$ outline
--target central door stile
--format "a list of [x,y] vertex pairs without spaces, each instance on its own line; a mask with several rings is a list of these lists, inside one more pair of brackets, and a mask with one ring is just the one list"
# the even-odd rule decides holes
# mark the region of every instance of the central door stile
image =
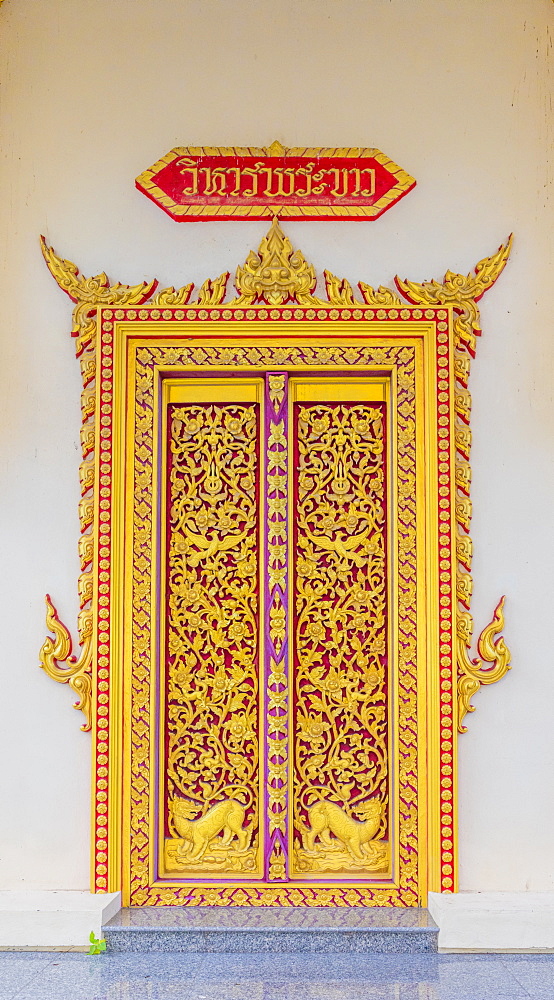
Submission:
[[289,699],[289,501],[288,494],[289,462],[287,373],[267,373],[265,380],[265,502],[264,579],[265,633],[264,649],[266,686],[264,711],[266,735],[265,788],[265,872],[269,882],[287,881],[289,874],[287,823],[288,823]]

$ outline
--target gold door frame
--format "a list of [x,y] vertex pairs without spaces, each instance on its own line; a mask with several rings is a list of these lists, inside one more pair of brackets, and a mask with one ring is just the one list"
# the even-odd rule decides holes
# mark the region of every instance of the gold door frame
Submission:
[[[330,327],[318,320],[250,320],[248,331],[237,336],[230,321],[150,321],[147,309],[141,322],[107,319],[108,329],[101,334],[113,361],[114,385],[127,387],[115,394],[113,425],[122,429],[127,419],[125,456],[122,433],[114,450],[112,490],[112,552],[118,554],[112,578],[112,613],[121,623],[125,608],[135,607],[140,633],[140,646],[130,636],[131,620],[117,626],[110,658],[113,692],[123,687],[127,693],[124,706],[113,711],[128,722],[131,742],[111,769],[115,775],[123,773],[123,783],[113,796],[124,801],[123,861],[125,898],[136,905],[195,902],[309,903],[333,898],[366,904],[383,902],[414,906],[425,892],[427,804],[425,760],[426,732],[426,672],[436,688],[437,657],[424,652],[430,642],[424,631],[429,615],[422,606],[437,607],[436,581],[424,569],[429,560],[436,563],[436,545],[426,541],[427,495],[436,495],[431,462],[424,461],[427,440],[433,433],[432,421],[426,429],[423,402],[436,378],[435,349],[437,322],[367,323],[363,311],[359,319]],[[160,873],[154,838],[161,805],[154,789],[159,708],[154,690],[156,667],[148,667],[151,681],[140,673],[145,656],[151,666],[155,661],[157,610],[152,582],[162,577],[153,555],[158,549],[153,514],[158,508],[154,469],[165,464],[158,459],[156,441],[164,439],[156,421],[162,421],[167,388],[192,373],[221,372],[222,361],[241,377],[276,368],[276,357],[280,366],[299,376],[305,371],[324,375],[337,365],[355,372],[376,370],[377,381],[401,385],[393,416],[398,422],[398,439],[404,441],[404,475],[415,481],[417,452],[420,538],[416,555],[416,516],[412,482],[405,486],[406,494],[397,524],[406,548],[406,556],[397,570],[405,592],[400,637],[411,652],[400,650],[399,675],[395,702],[399,703],[399,735],[393,756],[396,771],[394,825],[399,828],[392,875],[357,880],[320,877],[318,886],[297,876],[277,890],[270,858],[268,877],[239,880],[225,886],[211,880],[200,886]],[[421,582],[418,613],[415,575]],[[148,775],[143,762],[147,752],[150,760]],[[137,744],[133,733],[140,727],[142,735]],[[446,529],[451,546],[451,519]],[[144,597],[152,589],[150,607]],[[450,455],[450,433],[445,442]],[[128,662],[133,649],[133,666]]]
[[[479,654],[489,667],[469,655],[474,627],[469,613],[471,546],[469,538],[469,365],[479,331],[476,301],[496,279],[506,263],[510,243],[477,266],[475,277],[447,274],[443,284],[396,282],[413,307],[409,307],[393,292],[360,284],[364,302],[356,301],[350,285],[325,272],[327,300],[315,296],[316,274],[275,223],[259,248],[236,273],[237,299],[224,303],[227,275],[205,283],[194,306],[186,306],[193,286],[161,291],[152,299],[155,283],[109,286],[106,276],[83,280],[72,263],[60,259],[43,243],[44,258],[59,284],[76,302],[74,330],[83,373],[83,430],[81,574],[80,657],[71,657],[71,638],[47,597],[47,623],[55,638],[45,640],[40,663],[54,679],[71,683],[93,734],[93,885],[98,893],[122,888],[135,905],[160,903],[286,905],[419,905],[428,890],[456,891],[456,733],[479,685],[499,679],[507,670],[510,656],[501,638],[502,600],[478,643]],[[155,810],[150,788],[155,765],[147,739],[151,706],[143,681],[149,669],[129,670],[127,649],[150,658],[144,607],[131,616],[121,597],[130,579],[130,523],[143,551],[134,554],[146,573],[140,593],[149,596],[152,541],[145,526],[152,497],[146,436],[152,431],[146,412],[159,388],[153,370],[183,372],[242,368],[249,375],[262,370],[389,369],[408,384],[392,353],[411,352],[419,378],[414,426],[404,428],[404,440],[416,439],[420,465],[414,498],[424,521],[424,541],[417,539],[420,582],[417,593],[417,693],[406,685],[397,717],[418,722],[404,748],[400,786],[404,791],[399,858],[392,879],[354,885],[281,883],[278,876],[261,884],[177,886],[155,877],[150,832]],[[138,488],[146,490],[139,514],[129,506]],[[141,464],[136,485],[129,459]]]

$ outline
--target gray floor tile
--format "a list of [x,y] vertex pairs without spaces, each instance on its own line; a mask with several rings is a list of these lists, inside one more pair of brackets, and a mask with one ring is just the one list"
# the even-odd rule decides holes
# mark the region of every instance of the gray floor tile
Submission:
[[339,980],[331,981],[322,978],[298,983],[274,981],[270,983],[264,982],[225,981],[215,984],[211,981],[204,981],[200,978],[195,981],[186,996],[188,1000],[437,1000],[437,994],[433,992],[422,992],[419,984],[401,984],[393,983],[377,985],[369,985],[363,981],[347,982]]
[[456,987],[448,987],[441,985],[437,988],[437,1000],[530,1000],[529,994],[516,984],[511,986],[497,983],[486,984],[482,983],[475,983],[470,985],[460,984]]
[[307,981],[327,979],[344,981],[357,980],[363,983],[414,982],[437,979],[438,955],[420,955],[340,954],[268,954],[256,955],[231,953],[206,956],[206,961],[197,974],[211,981],[227,980],[233,977],[242,981],[262,980],[268,983],[275,983],[280,980]]
[[23,987],[17,995],[17,1000],[144,1000],[152,1000],[187,997],[186,991],[204,960],[204,956],[170,955],[135,955],[125,954],[110,956],[102,955],[65,954],[56,956],[54,961]]
[[53,953],[32,953],[0,952],[0,1000],[12,1000],[12,997],[34,978],[40,974],[53,959]]
[[223,954],[214,955],[158,954],[107,954],[91,957],[81,954],[17,955],[0,953],[0,1000],[532,1000],[554,1000],[554,956],[460,955],[267,955]]
[[523,1000],[529,996],[528,992],[517,980],[509,963],[505,963],[503,955],[479,955],[471,956],[454,955],[440,957],[438,995],[441,1000],[494,1000]]
[[534,1000],[554,1000],[554,955],[519,955],[517,956],[505,956],[506,966],[514,977]]

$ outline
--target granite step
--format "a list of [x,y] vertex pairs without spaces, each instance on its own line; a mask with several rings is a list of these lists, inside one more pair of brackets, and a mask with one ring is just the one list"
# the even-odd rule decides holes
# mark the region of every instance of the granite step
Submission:
[[184,907],[125,907],[102,928],[109,952],[258,953],[339,953],[343,952],[405,954],[437,952],[438,928],[427,910],[422,908],[352,907],[334,909],[325,907]]

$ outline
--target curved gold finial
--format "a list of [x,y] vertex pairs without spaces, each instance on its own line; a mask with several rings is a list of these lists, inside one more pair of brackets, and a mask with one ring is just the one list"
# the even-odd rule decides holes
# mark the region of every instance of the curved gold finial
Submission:
[[479,660],[472,660],[469,653],[471,647],[474,624],[469,610],[472,590],[471,566],[472,556],[472,544],[469,532],[471,517],[471,502],[469,494],[471,478],[469,460],[471,444],[470,420],[471,398],[468,388],[471,360],[475,356],[476,338],[481,332],[477,302],[499,277],[509,258],[513,238],[511,234],[505,244],[501,245],[496,253],[479,261],[472,274],[464,275],[447,271],[443,282],[431,281],[418,283],[396,277],[395,282],[400,292],[413,304],[451,305],[454,313],[455,365],[456,389],[455,394],[456,500],[455,504],[457,527],[456,547],[458,564],[457,573],[457,600],[462,607],[457,616],[458,722],[459,732],[466,732],[462,722],[467,712],[475,710],[469,700],[482,684],[490,684],[501,679],[509,668],[510,653],[502,637],[495,642],[494,638],[504,627],[503,609],[504,597],[498,604],[492,622],[481,632],[478,642],[479,655],[493,667],[485,668]]
[[[495,610],[492,621],[484,628],[479,637],[478,648],[479,658],[469,659],[465,638],[458,636],[459,658],[463,665],[464,671],[458,679],[458,732],[464,732],[468,729],[462,724],[466,713],[475,711],[475,706],[470,703],[471,696],[482,686],[494,683],[501,679],[510,668],[510,652],[501,633],[504,627],[504,616],[503,612],[505,597],[502,597]],[[492,665],[486,668],[482,661]]]
[[442,305],[453,305],[455,314],[454,329],[456,347],[464,345],[472,356],[475,357],[476,337],[481,333],[478,308],[476,304],[483,295],[496,281],[507,263],[511,250],[513,238],[512,233],[505,244],[501,245],[496,253],[479,261],[474,270],[475,274],[464,275],[447,271],[442,283],[433,280],[420,284],[395,277],[396,286],[409,302],[415,304]]
[[256,302],[263,302],[275,306],[281,305],[290,300],[303,304],[313,304],[318,302],[313,293],[317,280],[315,270],[305,259],[301,251],[295,251],[280,226],[276,216],[267,235],[261,242],[258,253],[251,251],[244,265],[237,268],[235,282],[239,297],[233,304],[247,305]]
[[47,244],[45,238],[41,236],[41,249],[49,270],[59,286],[76,304],[73,317],[72,336],[77,337],[76,352],[78,357],[95,333],[95,314],[97,306],[122,304],[129,305],[141,305],[149,299],[157,287],[157,280],[143,282],[134,286],[117,283],[111,286],[105,272],[89,278],[80,275],[78,267],[70,261],[58,256],[52,247]]
[[57,612],[51,601],[50,596],[46,594],[46,604],[47,610],[46,619],[47,629],[54,634],[54,640],[48,635],[40,650],[40,665],[52,679],[62,683],[68,683],[80,699],[73,707],[82,711],[85,717],[85,722],[80,728],[88,732],[91,728],[91,706],[92,684],[90,672],[92,629],[92,616],[90,612],[87,616],[88,628],[81,628],[81,638],[84,646],[78,659],[72,655],[72,642],[70,634],[65,625],[59,620]]

